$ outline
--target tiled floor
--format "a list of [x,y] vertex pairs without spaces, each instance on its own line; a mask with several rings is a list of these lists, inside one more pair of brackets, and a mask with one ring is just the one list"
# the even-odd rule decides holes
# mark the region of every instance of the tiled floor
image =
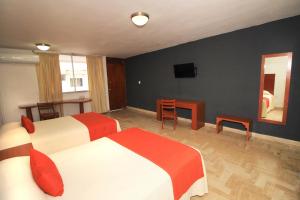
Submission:
[[162,135],[168,137],[197,148],[202,152],[206,166],[208,179],[209,193],[201,197],[195,197],[191,200],[249,200],[247,199],[259,200],[264,199],[281,200],[300,200],[300,148],[275,142],[265,141],[261,139],[253,139],[247,144],[245,140],[245,136],[238,134],[224,131],[220,134],[216,134],[214,127],[205,127],[195,131],[190,129],[190,124],[185,121],[179,120],[177,128],[173,131],[172,121],[166,123],[165,129],[161,129],[161,122],[157,121],[154,115],[126,109],[107,114],[119,120],[122,129],[133,127],[139,127]]
[[274,109],[267,113],[267,115],[265,119],[267,119],[277,121],[282,121],[283,111],[283,109],[281,108],[274,108]]

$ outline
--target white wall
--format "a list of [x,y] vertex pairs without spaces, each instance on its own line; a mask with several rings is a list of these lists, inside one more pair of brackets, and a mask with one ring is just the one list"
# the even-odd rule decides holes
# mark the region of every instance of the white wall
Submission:
[[[77,104],[64,104],[64,116],[76,114],[80,113],[79,112],[79,105]],[[64,100],[69,99],[76,99],[84,97],[87,98],[89,97],[89,92],[73,92],[71,93],[65,93],[63,94],[63,98]],[[84,111],[86,112],[90,112],[91,110],[91,106],[90,102],[86,102],[88,103],[84,103]]]
[[[18,109],[18,105],[34,103],[38,102],[38,87],[35,68],[35,64],[22,64],[0,63],[0,124],[15,121],[19,121],[22,114],[25,114],[25,110]],[[68,115],[75,114],[79,113],[79,104],[64,104],[64,116]],[[63,94],[63,99],[74,99],[82,97],[89,97],[88,92],[81,92],[77,93],[69,93]],[[39,120],[37,108],[32,109],[34,121]],[[90,103],[85,103],[84,106],[85,112],[91,111],[91,107]]]
[[283,56],[281,57],[277,57],[267,58],[265,64],[265,74],[275,74],[274,96],[274,101],[275,107],[279,107],[282,108],[284,104],[285,87],[286,83],[286,77],[288,62],[288,58],[287,56]]
[[[19,121],[22,114],[25,114],[25,110],[21,110],[17,107],[22,104],[26,104],[30,103],[37,102],[38,98],[38,91],[37,80],[35,70],[35,64],[14,64],[0,63],[0,103],[1,117],[3,123],[15,121]],[[34,119],[38,119],[37,112],[33,112],[34,116]]]

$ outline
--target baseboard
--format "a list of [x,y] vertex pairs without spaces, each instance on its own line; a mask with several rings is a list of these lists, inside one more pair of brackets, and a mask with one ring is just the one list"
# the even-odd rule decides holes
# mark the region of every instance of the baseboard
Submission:
[[111,112],[123,110],[125,108],[122,108],[118,109],[110,110],[107,112]]
[[[282,143],[284,144],[291,145],[295,146],[300,147],[300,142],[288,139],[278,137],[267,135],[262,134],[254,132],[252,132],[252,138],[259,139]],[[156,112],[130,106],[127,106],[127,109],[136,111],[141,112],[145,114],[148,114],[156,116]],[[227,127],[223,127],[223,130],[233,132],[231,133],[235,133],[245,135],[245,131],[233,128]],[[205,123],[205,126],[211,127],[215,128],[216,126],[215,124],[209,123]],[[191,119],[181,118],[183,117],[178,117],[178,119],[183,121],[190,122],[191,122]]]
[[[145,109],[138,108],[129,106],[127,106],[127,110],[128,109],[144,113],[144,114],[148,114],[153,115],[156,117],[156,112],[147,110]],[[184,118],[180,117],[177,118],[182,121],[191,122],[191,119]]]

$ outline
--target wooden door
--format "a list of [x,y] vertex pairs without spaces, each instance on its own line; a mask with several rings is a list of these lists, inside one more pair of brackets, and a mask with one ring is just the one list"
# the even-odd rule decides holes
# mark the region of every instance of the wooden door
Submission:
[[113,58],[107,58],[107,68],[108,86],[109,96],[110,110],[113,110],[123,108],[127,105],[126,90],[125,68],[125,63],[123,59]]
[[264,74],[264,90],[269,91],[270,93],[274,95],[275,78],[275,74]]

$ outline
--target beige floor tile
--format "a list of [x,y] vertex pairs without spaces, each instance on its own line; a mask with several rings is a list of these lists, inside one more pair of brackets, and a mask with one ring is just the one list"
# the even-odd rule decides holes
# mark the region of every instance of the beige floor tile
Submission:
[[254,138],[247,143],[244,135],[236,134],[229,131],[224,131],[217,135],[214,127],[204,127],[196,131],[191,130],[189,122],[179,120],[176,130],[173,130],[173,122],[169,120],[166,124],[164,129],[161,129],[161,122],[156,120],[154,114],[147,114],[140,112],[126,109],[106,114],[119,120],[122,129],[133,127],[139,127],[194,147],[200,150],[203,156],[207,171],[209,193],[201,197],[194,197],[190,200],[280,200],[300,200],[300,148],[294,146],[282,144],[278,142],[272,142]]

